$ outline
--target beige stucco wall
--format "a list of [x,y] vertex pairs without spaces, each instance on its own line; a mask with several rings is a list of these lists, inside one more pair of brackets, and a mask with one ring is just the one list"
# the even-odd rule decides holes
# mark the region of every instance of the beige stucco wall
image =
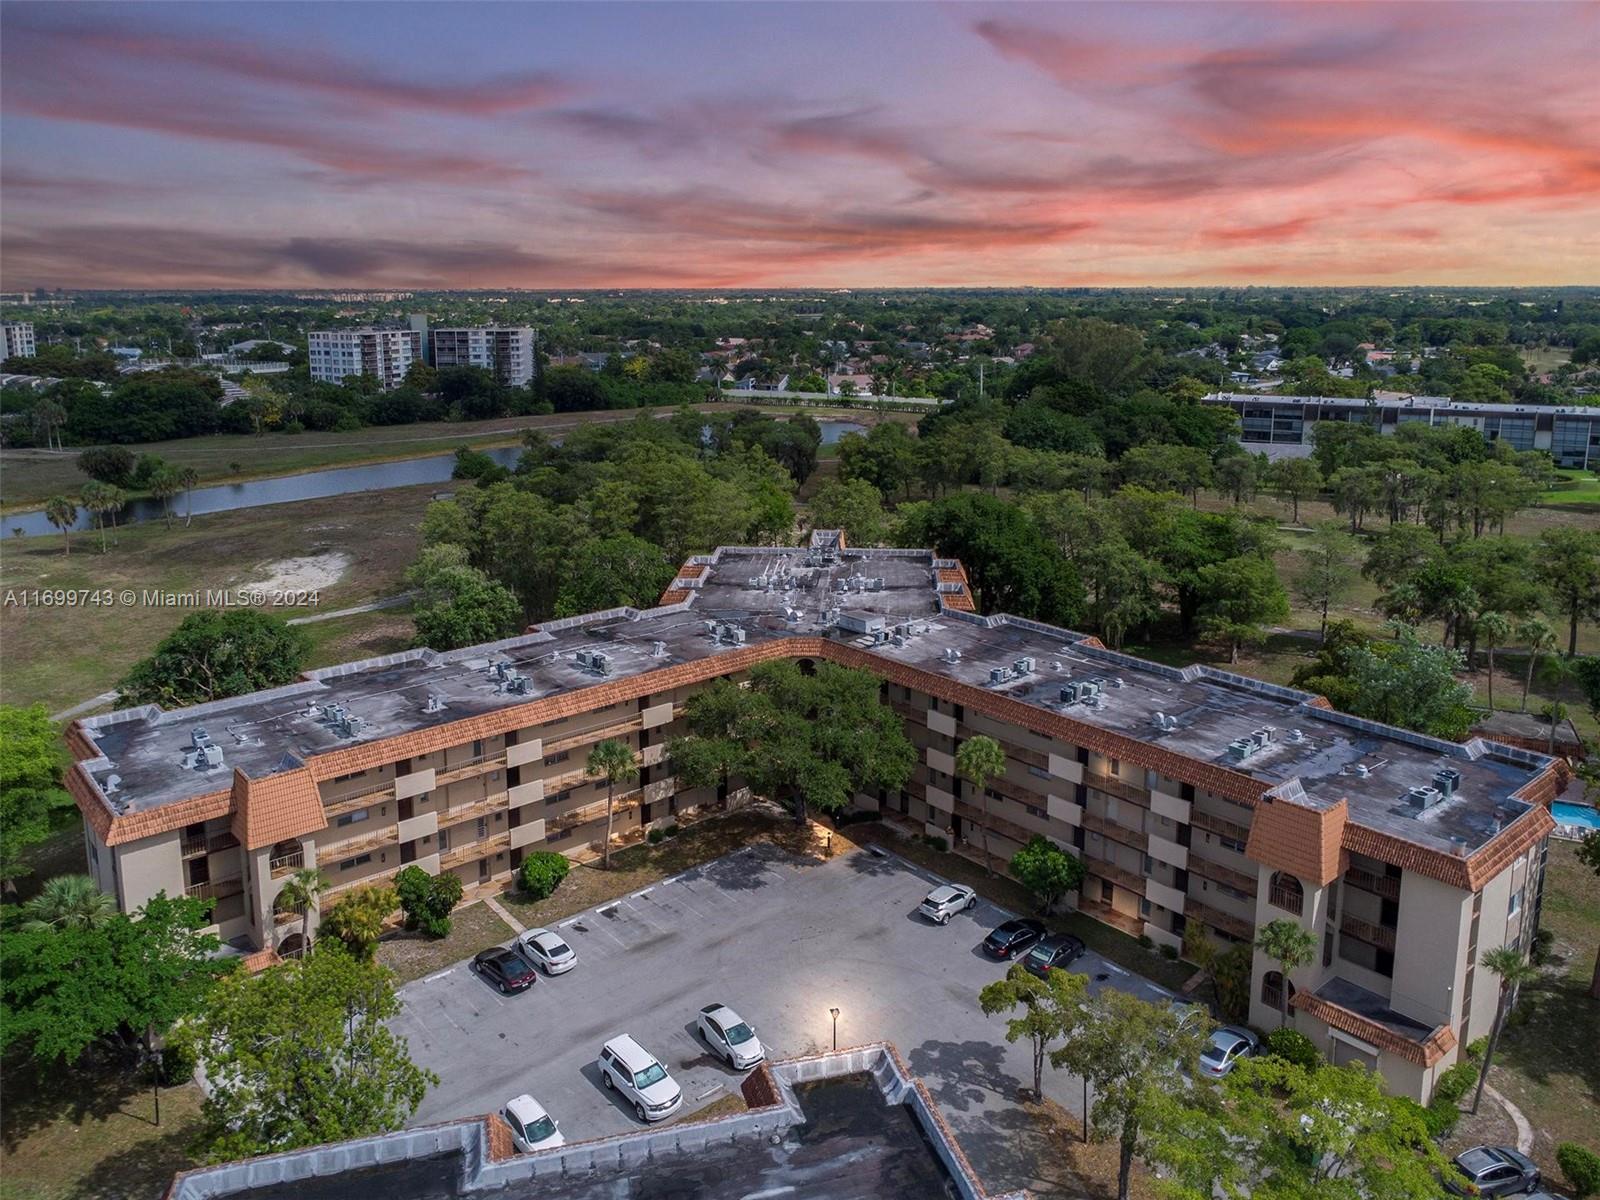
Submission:
[[170,896],[183,894],[184,880],[180,847],[180,831],[174,830],[135,842],[116,847],[119,903],[123,911],[131,912],[163,890]]
[[1471,911],[1471,894],[1410,870],[1402,876],[1390,1003],[1397,1010],[1426,1024],[1456,1026],[1459,1020]]

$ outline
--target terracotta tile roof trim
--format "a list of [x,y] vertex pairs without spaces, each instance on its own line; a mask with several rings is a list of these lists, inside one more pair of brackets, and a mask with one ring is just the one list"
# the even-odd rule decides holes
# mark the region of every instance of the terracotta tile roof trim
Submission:
[[1292,1003],[1296,1009],[1305,1012],[1333,1028],[1369,1043],[1417,1065],[1431,1067],[1449,1053],[1457,1044],[1453,1031],[1447,1026],[1438,1026],[1421,1042],[1406,1038],[1380,1023],[1312,993],[1299,992]]
[[[1255,809],[1267,788],[1260,780],[1047,710],[826,638],[813,636],[782,638],[730,650],[623,679],[546,697],[479,716],[315,756],[305,764],[312,780],[318,782],[627,701],[707,681],[779,658],[818,658],[870,671],[880,678],[1140,766]],[[1555,826],[1547,811],[1535,807],[1468,860],[1424,847],[1345,821],[1341,845],[1472,891]],[[231,791],[216,792],[137,813],[113,815],[80,764],[68,774],[68,786],[92,827],[107,845],[118,845],[233,812]],[[1551,765],[1541,777],[1524,786],[1523,793],[1547,790],[1558,768]],[[279,833],[278,838],[296,836],[325,827],[321,823],[301,831]]]

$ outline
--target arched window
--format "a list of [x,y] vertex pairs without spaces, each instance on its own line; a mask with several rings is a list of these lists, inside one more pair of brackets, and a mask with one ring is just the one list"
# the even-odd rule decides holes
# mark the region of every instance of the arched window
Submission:
[[[1261,991],[1261,1002],[1277,1010],[1282,1004],[1282,992],[1284,981],[1281,972],[1274,970],[1266,973],[1263,977]],[[1288,994],[1291,1008],[1296,990],[1291,981],[1288,986]]]
[[1269,900],[1274,906],[1297,915],[1302,914],[1304,894],[1303,887],[1297,878],[1285,872],[1276,872],[1271,878],[1269,888]]
[[302,843],[297,839],[289,839],[275,843],[270,853],[269,866],[272,878],[277,878],[290,874],[304,866]]

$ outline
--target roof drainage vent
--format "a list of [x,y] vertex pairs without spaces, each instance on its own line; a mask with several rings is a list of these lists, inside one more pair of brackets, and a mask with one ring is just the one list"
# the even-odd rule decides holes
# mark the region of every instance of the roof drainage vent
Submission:
[[945,662],[954,664],[960,662],[962,657],[961,652],[958,648],[952,647],[946,647],[943,653],[943,658]]
[[653,641],[652,648],[651,657],[659,659],[667,656],[667,647],[665,641]]
[[1154,714],[1153,722],[1157,729],[1166,732],[1175,731],[1178,727],[1178,721],[1176,717],[1159,711]]

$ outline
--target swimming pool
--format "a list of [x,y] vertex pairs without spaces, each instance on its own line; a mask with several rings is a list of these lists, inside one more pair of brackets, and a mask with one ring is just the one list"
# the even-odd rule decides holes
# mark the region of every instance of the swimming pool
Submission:
[[1576,826],[1580,828],[1600,830],[1600,812],[1594,807],[1585,805],[1556,801],[1551,804],[1551,814],[1558,825]]

